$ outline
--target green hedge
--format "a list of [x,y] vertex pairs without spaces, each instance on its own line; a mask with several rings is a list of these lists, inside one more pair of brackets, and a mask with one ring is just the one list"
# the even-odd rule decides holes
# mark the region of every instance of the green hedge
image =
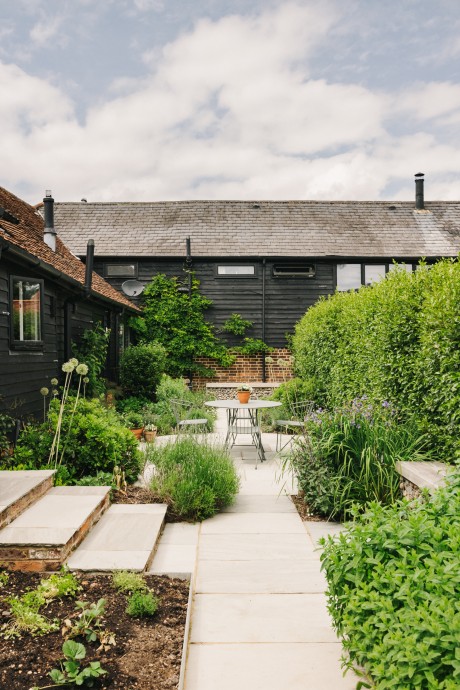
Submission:
[[459,563],[460,541],[460,474],[457,470],[447,487],[436,492],[433,498],[413,502],[401,501],[388,508],[375,503],[337,538],[328,538],[321,559],[328,581],[329,610],[347,653],[345,665],[363,670],[370,679],[361,686],[384,690],[453,690],[460,687],[460,574]]
[[317,402],[330,408],[338,407],[363,394],[376,403],[387,399],[405,414],[417,417],[422,432],[427,432],[438,457],[451,462],[460,455],[460,437],[458,433],[460,415],[460,264],[451,260],[444,260],[431,267],[422,266],[413,274],[400,269],[390,272],[384,281],[352,293],[337,293],[313,306],[297,325],[293,341],[296,375],[314,382]]

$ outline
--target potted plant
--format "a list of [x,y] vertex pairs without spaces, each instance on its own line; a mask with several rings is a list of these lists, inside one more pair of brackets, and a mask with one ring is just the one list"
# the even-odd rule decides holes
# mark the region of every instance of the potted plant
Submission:
[[240,403],[245,404],[249,403],[250,396],[253,390],[251,386],[247,384],[240,384],[237,388],[237,395]]
[[156,436],[157,432],[157,427],[153,424],[149,423],[144,426],[144,437],[146,442],[153,442]]
[[143,427],[143,419],[142,414],[132,411],[127,413],[123,416],[125,424],[132,432],[139,441],[142,436],[144,428]]

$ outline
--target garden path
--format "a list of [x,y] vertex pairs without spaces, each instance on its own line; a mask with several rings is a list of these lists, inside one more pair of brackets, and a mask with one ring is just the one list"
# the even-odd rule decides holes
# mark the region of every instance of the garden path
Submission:
[[[325,595],[326,581],[320,570],[320,559],[314,543],[318,534],[326,532],[332,527],[324,523],[313,523],[312,535],[308,530],[309,524],[302,522],[288,495],[295,492],[291,476],[283,476],[275,452],[275,435],[263,434],[263,440],[267,453],[267,462],[256,466],[256,450],[252,447],[235,446],[231,451],[241,477],[241,487],[235,503],[225,511],[200,525],[168,525],[151,571],[193,572],[193,601],[184,690],[327,690],[352,690],[358,680],[351,674],[343,677],[340,663],[341,645],[334,633],[327,612]],[[225,433],[225,419],[219,418],[217,434]]]

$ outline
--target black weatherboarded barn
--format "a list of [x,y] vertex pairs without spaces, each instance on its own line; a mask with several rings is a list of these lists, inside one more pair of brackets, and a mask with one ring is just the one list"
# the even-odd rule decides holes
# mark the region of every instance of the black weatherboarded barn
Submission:
[[119,333],[125,315],[137,313],[137,308],[96,273],[86,273],[84,264],[71,253],[54,231],[52,220],[52,199],[49,195],[45,201],[49,209],[47,225],[35,208],[0,187],[0,409],[14,410],[16,414],[41,414],[44,407],[39,388],[50,385],[50,379],[60,375],[62,362],[71,355],[71,341],[78,341],[85,329],[92,329],[97,322],[111,329],[111,336],[107,374],[113,374],[116,369],[120,347]]
[[423,201],[423,179],[417,179],[417,202],[359,201],[190,201],[138,203],[56,203],[56,228],[74,253],[83,258],[86,250],[85,238],[94,237],[96,244],[95,269],[118,290],[127,279],[136,279],[145,284],[157,273],[182,276],[187,263],[187,240],[189,236],[191,253],[189,262],[201,284],[202,292],[214,301],[208,316],[216,325],[222,324],[233,311],[254,322],[254,328],[248,335],[261,338],[274,347],[284,347],[286,332],[292,331],[294,324],[321,295],[354,288],[381,278],[397,261],[411,271],[422,257],[431,262],[442,257],[456,257],[460,250],[460,201]]

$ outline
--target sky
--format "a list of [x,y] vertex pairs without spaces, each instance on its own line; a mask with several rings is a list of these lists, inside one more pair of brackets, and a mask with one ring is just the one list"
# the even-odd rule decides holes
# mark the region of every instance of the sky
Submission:
[[425,172],[425,199],[460,199],[460,0],[99,0],[0,0],[0,185],[29,202],[38,203],[49,188],[57,201],[144,201],[198,199],[382,199],[414,199],[414,173]]

